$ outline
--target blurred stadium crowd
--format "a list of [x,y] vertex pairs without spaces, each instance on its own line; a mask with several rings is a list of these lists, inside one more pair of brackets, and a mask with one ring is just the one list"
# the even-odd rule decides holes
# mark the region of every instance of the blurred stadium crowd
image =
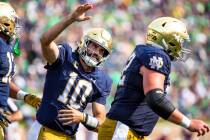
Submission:
[[[171,86],[168,90],[169,98],[186,114],[206,120],[210,118],[210,47],[210,0],[178,0],[174,1],[168,0],[8,0],[16,10],[20,18],[20,36],[22,56],[15,58],[16,64],[16,74],[14,78],[15,83],[27,91],[41,96],[44,84],[46,70],[44,68],[45,63],[41,55],[41,49],[39,41],[40,35],[51,26],[59,21],[63,16],[67,14],[79,4],[88,2],[95,3],[94,7],[88,14],[92,16],[92,19],[88,21],[74,24],[59,37],[57,42],[67,41],[76,49],[76,42],[79,40],[82,33],[90,27],[103,27],[109,30],[113,36],[114,50],[112,55],[103,67],[113,79],[113,91],[107,100],[107,106],[109,107],[112,100],[118,82],[120,78],[120,73],[122,70],[126,60],[130,55],[136,44],[140,43],[145,41],[146,25],[158,16],[172,16],[182,19],[187,23],[191,41],[188,45],[192,51],[190,58],[184,63],[175,63],[172,67],[171,82]],[[28,106],[17,103],[25,118],[26,121],[20,122],[28,128],[35,117],[35,111]]]

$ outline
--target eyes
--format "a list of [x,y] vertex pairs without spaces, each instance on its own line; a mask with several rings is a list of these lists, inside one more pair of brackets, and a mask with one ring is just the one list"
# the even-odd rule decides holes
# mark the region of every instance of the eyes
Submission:
[[100,55],[103,56],[105,51],[106,50],[99,45],[93,42],[91,42],[88,44],[88,48],[95,52],[95,53]]
[[4,23],[5,26],[11,26],[7,23]]

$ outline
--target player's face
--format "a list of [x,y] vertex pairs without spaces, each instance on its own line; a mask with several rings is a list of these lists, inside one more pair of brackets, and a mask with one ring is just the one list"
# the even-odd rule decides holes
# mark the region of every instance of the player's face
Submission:
[[95,61],[100,61],[103,57],[105,50],[104,48],[103,48],[99,45],[93,42],[90,42],[88,45],[87,54],[93,58],[97,60]]

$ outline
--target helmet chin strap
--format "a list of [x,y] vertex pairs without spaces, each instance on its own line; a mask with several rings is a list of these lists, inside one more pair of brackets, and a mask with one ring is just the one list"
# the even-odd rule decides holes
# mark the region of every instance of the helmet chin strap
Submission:
[[82,67],[85,72],[90,72],[96,67],[90,66],[86,63],[86,62],[83,57],[80,56],[80,59],[79,59]]
[[168,44],[166,43],[164,37],[162,40],[163,45],[165,50],[168,50]]

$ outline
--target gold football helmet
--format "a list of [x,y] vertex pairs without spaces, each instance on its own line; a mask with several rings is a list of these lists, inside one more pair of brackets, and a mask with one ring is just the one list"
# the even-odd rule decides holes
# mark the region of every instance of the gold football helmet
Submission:
[[[112,50],[112,38],[110,33],[104,29],[102,28],[92,28],[83,36],[78,44],[78,52],[80,56],[88,66],[95,67],[97,67],[104,61],[108,58]],[[87,53],[88,49],[88,44],[91,42],[95,43],[105,49],[105,52],[101,59],[99,60],[94,59],[94,58]]]
[[189,37],[185,24],[181,21],[175,18],[169,17],[160,17],[151,22],[148,26],[147,34],[146,43],[151,44],[156,44],[156,46],[158,46],[164,49],[169,55],[172,59],[173,60],[184,60],[184,55],[190,53],[190,50],[186,49],[186,42],[189,42]]
[[15,11],[10,4],[4,2],[0,2],[0,32],[1,32],[10,37],[10,39],[12,39],[16,38],[17,34],[16,30],[17,26],[18,17]]

